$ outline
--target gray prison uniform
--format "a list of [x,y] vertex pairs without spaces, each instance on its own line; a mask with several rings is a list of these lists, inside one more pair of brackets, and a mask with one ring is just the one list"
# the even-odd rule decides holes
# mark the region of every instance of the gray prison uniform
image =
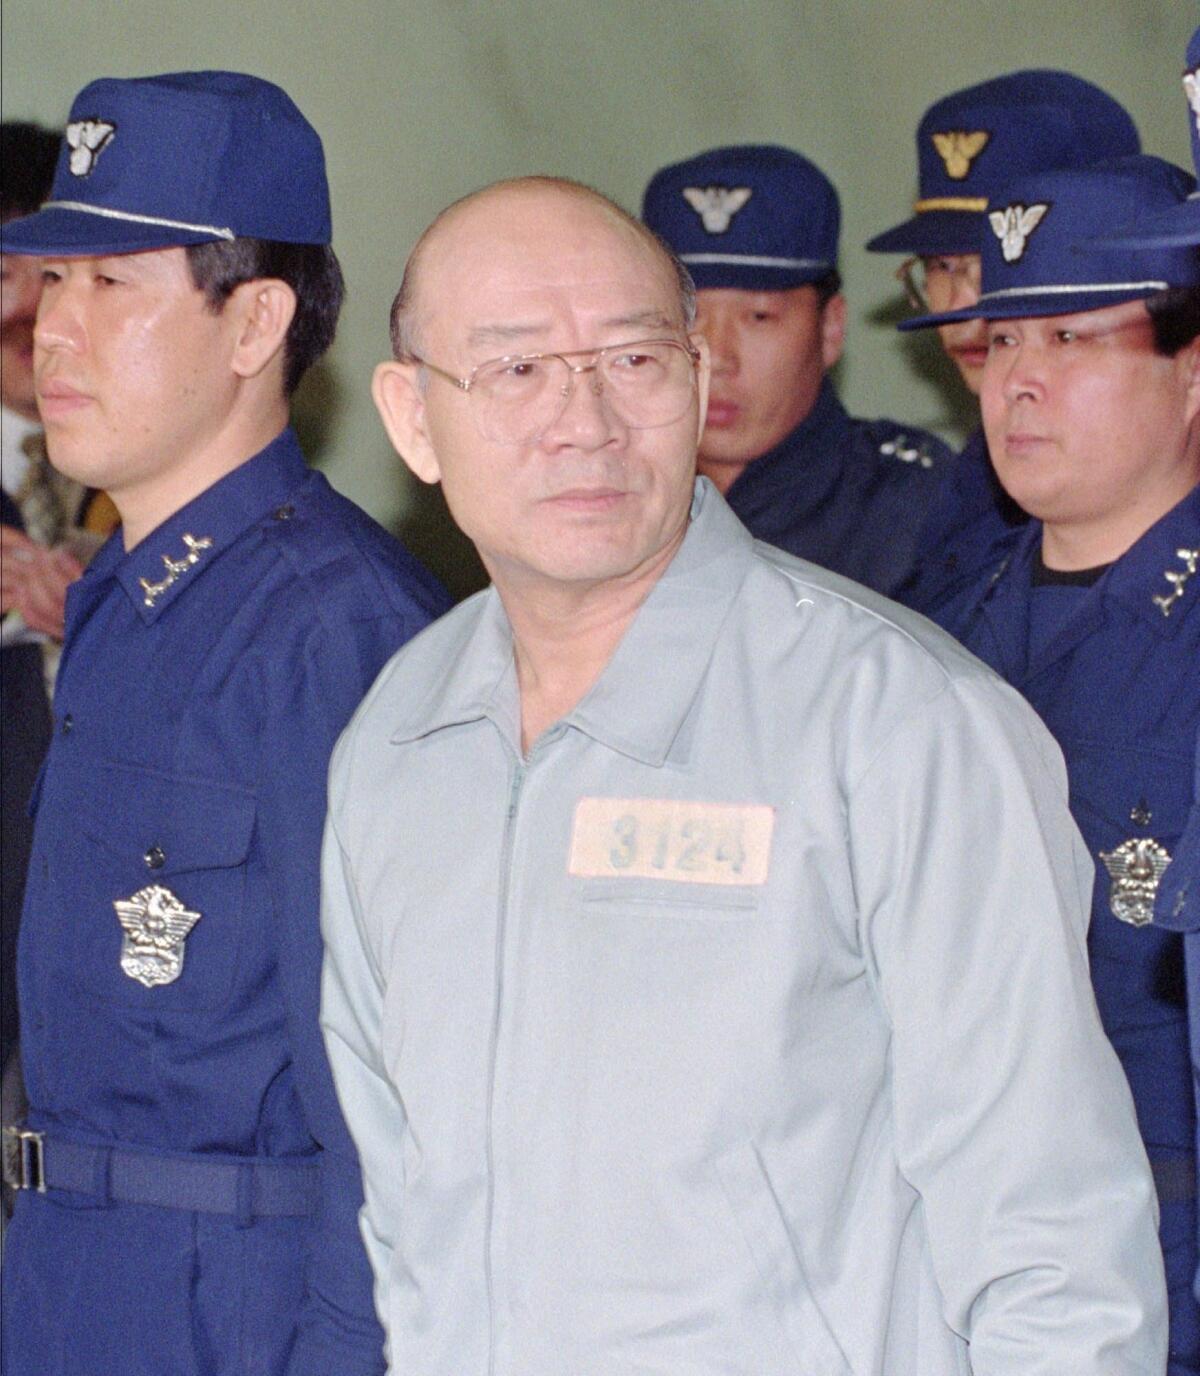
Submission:
[[699,481],[686,539],[586,698],[523,754],[510,628],[495,590],[484,591],[432,626],[392,659],[344,735],[333,759],[324,863],[324,1023],[335,1079],[366,1173],[363,1227],[394,1372],[438,1376],[796,1376],[1037,1376],[1161,1374],[1165,1357],[1165,1304],[1152,1187],[1126,1083],[1098,1021],[1083,946],[1093,868],[1068,813],[1059,749],[1020,697],[930,623],[841,578],[751,540],[709,483]]

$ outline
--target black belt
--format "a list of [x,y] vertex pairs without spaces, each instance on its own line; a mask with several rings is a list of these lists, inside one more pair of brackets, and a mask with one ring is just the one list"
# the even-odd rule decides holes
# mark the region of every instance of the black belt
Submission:
[[318,1166],[314,1160],[251,1158],[244,1161],[217,1160],[202,1154],[164,1156],[119,1144],[110,1146],[79,1143],[27,1129],[4,1128],[4,1180],[14,1189],[42,1192],[51,1189],[90,1195],[100,1200],[235,1216],[246,1223],[255,1217],[301,1217],[315,1212],[318,1196]]

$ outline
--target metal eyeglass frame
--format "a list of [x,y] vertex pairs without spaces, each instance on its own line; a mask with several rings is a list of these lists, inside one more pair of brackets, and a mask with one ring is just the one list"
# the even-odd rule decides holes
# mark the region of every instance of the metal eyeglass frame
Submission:
[[[549,351],[501,356],[481,362],[465,377],[456,375],[414,353],[407,354],[399,361],[427,368],[469,396],[479,373],[496,365],[538,361],[550,358],[559,359],[567,369],[567,385],[561,393],[562,405],[552,420],[528,438],[535,439],[559,419],[571,400],[575,378],[580,374],[598,371],[604,355],[644,345],[665,345],[676,348],[687,355],[691,362],[694,375],[702,354],[692,343],[670,338],[645,338],[594,348],[569,351]],[[593,362],[576,365],[569,360],[581,357],[591,358]],[[652,428],[656,426],[638,426],[626,421],[633,429]]]

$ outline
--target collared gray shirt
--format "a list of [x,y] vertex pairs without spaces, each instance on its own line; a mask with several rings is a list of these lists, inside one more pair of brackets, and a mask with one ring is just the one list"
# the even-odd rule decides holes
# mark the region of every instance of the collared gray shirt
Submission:
[[332,766],[325,858],[323,1021],[340,1096],[363,1161],[367,1199],[362,1221],[394,1372],[427,1376],[966,1376],[1162,1373],[1166,1311],[1152,1190],[1126,1084],[1099,1026],[1083,949],[1092,867],[1069,817],[1059,752],[1020,697],[929,623],[840,578],[752,541],[711,486],[700,481],[686,539],[587,697],[522,755],[511,633],[497,593],[487,590],[430,628],[390,663],[343,737]]

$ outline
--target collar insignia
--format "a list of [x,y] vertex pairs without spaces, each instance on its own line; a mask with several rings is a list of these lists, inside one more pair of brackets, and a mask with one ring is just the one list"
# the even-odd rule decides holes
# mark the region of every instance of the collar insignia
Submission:
[[752,188],[744,187],[731,188],[722,186],[709,186],[704,188],[688,187],[683,189],[682,194],[685,200],[700,217],[705,230],[712,234],[719,234],[728,231],[733,218],[752,196]]
[[888,457],[894,457],[904,463],[916,463],[919,467],[927,469],[933,467],[933,461],[927,453],[923,444],[907,444],[907,434],[901,433],[879,445],[879,453]]
[[1130,838],[1119,845],[1111,852],[1100,852],[1100,858],[1104,863],[1112,880],[1110,891],[1110,909],[1116,918],[1139,928],[1152,922],[1156,894],[1160,878],[1172,859],[1167,850],[1155,840],[1147,838]]
[[963,180],[968,176],[972,163],[990,140],[990,131],[956,131],[934,132],[931,136],[936,150],[943,161],[948,177],[954,180]]
[[1017,203],[1008,206],[1002,211],[989,212],[988,219],[995,236],[1000,240],[1004,261],[1010,263],[1018,261],[1024,255],[1029,237],[1042,220],[1049,208],[1047,203],[1037,203],[1029,207]]
[[91,174],[99,154],[113,141],[117,127],[111,122],[93,119],[70,122],[66,128],[66,139],[71,150],[69,164],[70,172],[78,177],[85,177]]
[[1200,549],[1184,549],[1176,550],[1176,557],[1184,563],[1184,571],[1165,570],[1163,576],[1172,587],[1170,594],[1153,595],[1152,601],[1161,611],[1164,617],[1169,616],[1173,604],[1183,596],[1184,588],[1188,581],[1197,571],[1197,567],[1200,562]]
[[1184,73],[1183,80],[1184,89],[1195,119],[1197,133],[1200,134],[1200,68]]
[[173,560],[165,554],[161,556],[166,569],[165,577],[158,582],[152,582],[145,577],[138,579],[144,591],[144,604],[148,607],[153,607],[157,598],[169,588],[177,579],[200,560],[202,552],[212,546],[212,540],[209,536],[197,539],[190,534],[183,534],[183,541],[188,551],[182,559]]
[[126,900],[115,900],[113,905],[123,931],[120,963],[124,974],[148,988],[171,983],[179,977],[183,969],[186,938],[202,915],[197,911],[187,910],[171,891],[158,884],[143,888]]

